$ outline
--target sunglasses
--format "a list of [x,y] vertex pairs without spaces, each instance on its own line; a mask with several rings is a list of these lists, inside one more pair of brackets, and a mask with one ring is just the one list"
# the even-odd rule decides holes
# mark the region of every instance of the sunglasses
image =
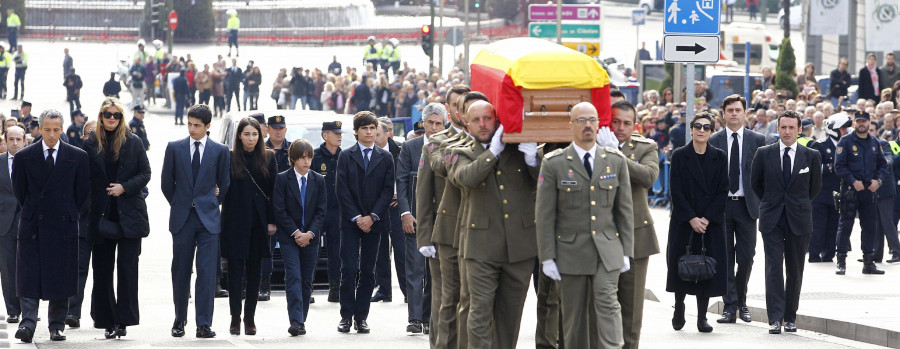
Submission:
[[711,131],[713,128],[714,127],[710,124],[694,123],[692,126],[693,129],[700,130]]
[[106,111],[102,113],[103,117],[109,119],[109,118],[113,118],[117,120],[121,120],[123,117],[123,113],[119,112],[113,113]]

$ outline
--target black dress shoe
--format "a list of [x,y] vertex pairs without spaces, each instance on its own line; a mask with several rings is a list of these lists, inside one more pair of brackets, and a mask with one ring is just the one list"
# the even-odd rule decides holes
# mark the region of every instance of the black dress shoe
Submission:
[[122,337],[127,336],[127,330],[125,325],[117,325],[116,328],[116,333],[117,337]]
[[894,254],[891,259],[889,259],[885,262],[893,264],[894,263],[900,262],[900,254]]
[[172,329],[171,330],[171,335],[174,337],[183,337],[185,334],[185,330],[184,328],[186,324],[186,321],[178,321],[176,320],[173,325]]
[[780,334],[781,332],[781,323],[780,321],[776,321],[770,324],[769,333],[772,334]]
[[302,323],[294,323],[289,327],[288,331],[291,336],[295,336],[304,335],[306,334],[305,325]]
[[716,323],[735,323],[736,321],[736,317],[734,313],[728,312],[724,312],[721,318],[717,319]]
[[821,258],[819,257],[815,257],[811,256],[808,258],[808,262],[811,263],[819,263],[823,262]]
[[351,325],[351,320],[349,319],[342,319],[339,323],[338,328],[338,332],[345,333],[349,333]]
[[390,295],[386,295],[382,294],[379,290],[371,299],[371,302],[377,302],[381,301],[386,302],[392,302],[392,298]]
[[676,303],[674,312],[672,320],[672,325],[674,330],[681,330],[686,323],[685,314],[685,307],[683,303]]
[[221,286],[217,284],[216,287],[215,298],[224,298],[229,297],[229,292],[226,290],[221,288]]
[[20,322],[20,315],[11,315],[6,319],[7,323],[16,323]]
[[106,328],[104,335],[106,339],[113,339],[117,338],[116,331],[116,327]]
[[50,337],[51,341],[64,341],[66,340],[66,336],[62,334],[62,331],[58,329],[55,329],[50,331]]
[[424,322],[423,323],[423,334],[428,335],[430,332],[430,326],[428,321]]
[[404,303],[407,304],[408,304],[408,297],[406,296],[404,296]]
[[697,327],[699,332],[704,333],[709,333],[713,331],[713,327],[708,323],[706,319],[698,319],[697,322]]
[[196,333],[196,337],[199,338],[213,338],[217,335],[216,334],[209,326],[201,326],[197,328]]
[[407,325],[406,331],[410,333],[421,333],[423,329],[421,321],[416,320],[412,320],[414,321],[409,322],[408,327]]
[[315,303],[315,299],[314,297],[310,297],[310,304],[314,304]]
[[74,315],[67,315],[63,323],[71,328],[80,328],[80,318]]
[[31,343],[33,338],[33,332],[34,331],[29,328],[23,326],[18,328],[17,332],[15,334],[15,338],[20,339],[22,342],[27,343]]
[[271,297],[269,291],[261,291],[263,292],[259,292],[258,301],[269,301]]
[[739,317],[742,321],[747,322],[752,322],[752,318],[750,313],[748,307],[744,306],[740,307],[739,308]]
[[785,322],[784,325],[784,331],[787,332],[797,332],[797,328],[793,322]]
[[358,333],[364,333],[362,334],[369,333],[370,329],[365,320],[360,320],[362,321],[356,321],[354,325],[354,329],[356,329]]

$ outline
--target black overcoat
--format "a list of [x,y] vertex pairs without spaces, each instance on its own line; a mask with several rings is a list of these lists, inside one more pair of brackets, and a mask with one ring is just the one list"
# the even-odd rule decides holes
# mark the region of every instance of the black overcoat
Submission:
[[[251,255],[250,247],[258,247],[252,254],[257,256],[270,257],[269,238],[266,224],[275,224],[274,213],[271,203],[277,171],[274,151],[266,150],[268,169],[268,177],[263,178],[257,171],[252,171],[256,185],[245,170],[241,179],[232,175],[230,188],[222,204],[222,230],[220,238],[221,258],[246,259]],[[254,212],[260,218],[261,226],[253,226]]]

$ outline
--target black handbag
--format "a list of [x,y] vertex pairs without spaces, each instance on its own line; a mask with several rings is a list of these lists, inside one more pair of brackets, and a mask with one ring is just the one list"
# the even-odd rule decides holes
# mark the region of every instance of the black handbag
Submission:
[[105,239],[116,240],[124,238],[124,233],[122,228],[120,222],[114,222],[110,220],[106,216],[106,212],[109,208],[109,197],[107,197],[106,203],[104,211],[99,218],[98,227],[98,236]]
[[687,246],[685,255],[681,256],[678,261],[678,276],[684,281],[697,283],[708,280],[713,278],[716,272],[716,263],[715,259],[705,254],[705,236],[700,238],[702,243],[701,254],[692,254],[691,250],[693,237],[695,233],[692,232]]

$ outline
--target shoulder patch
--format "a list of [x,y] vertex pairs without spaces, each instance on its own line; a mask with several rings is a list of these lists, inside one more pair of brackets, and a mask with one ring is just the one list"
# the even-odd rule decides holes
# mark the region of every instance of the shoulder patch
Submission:
[[602,148],[608,153],[617,154],[623,158],[625,158],[625,156],[622,152],[617,149],[610,147],[606,146]]
[[651,139],[643,137],[634,137],[630,138],[635,142],[650,144],[655,143],[655,141]]
[[545,154],[544,157],[545,159],[549,159],[556,156],[561,154],[564,153],[565,149],[566,148],[561,148],[554,150],[549,153]]

